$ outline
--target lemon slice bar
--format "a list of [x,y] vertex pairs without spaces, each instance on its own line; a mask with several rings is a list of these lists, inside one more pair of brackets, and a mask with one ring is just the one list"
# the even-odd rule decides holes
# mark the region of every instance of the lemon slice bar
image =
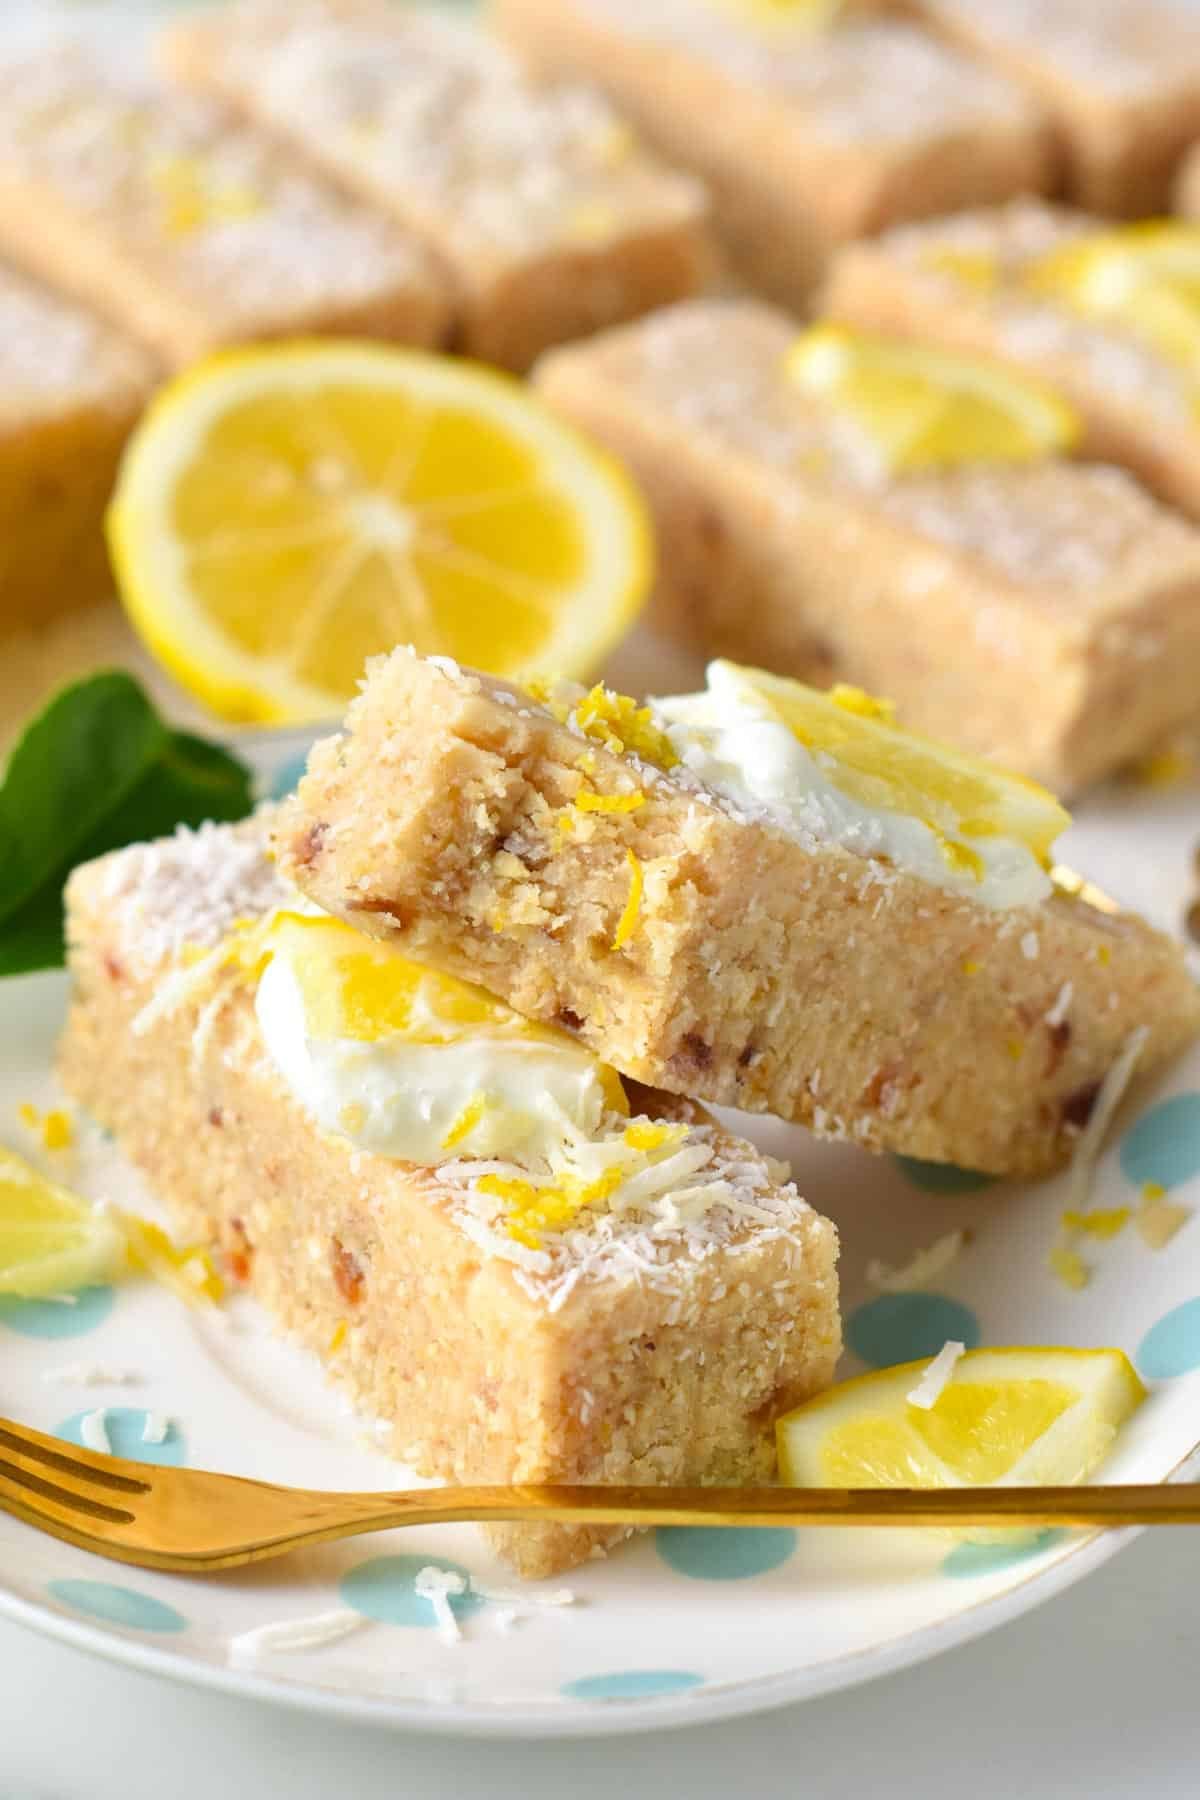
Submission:
[[[628,463],[649,498],[659,534],[658,609],[665,626],[720,653],[816,681],[848,680],[895,701],[903,723],[954,741],[1071,793],[1144,750],[1172,725],[1195,714],[1200,657],[1200,532],[1159,505],[1121,471],[1036,453],[1030,461],[990,462],[966,460],[895,473],[873,426],[898,439],[924,414],[922,392],[906,377],[897,389],[904,406],[888,407],[888,389],[865,420],[794,377],[797,349],[837,353],[839,334],[818,328],[802,337],[789,318],[753,301],[698,301],[545,358],[537,375],[542,396]],[[1055,440],[1054,396],[1006,382],[1004,365],[971,361],[966,370],[1014,406],[1011,421],[1035,453]],[[957,370],[944,352],[929,358],[934,393],[939,369]],[[891,355],[902,375],[906,345]],[[943,450],[954,451],[952,417]]]
[[[1196,371],[1200,349],[1200,312],[1184,292],[1161,299],[1162,279],[1154,271],[1154,256],[1137,247],[1140,227],[1129,227],[1131,260],[1146,261],[1146,281],[1131,290],[1123,311],[1088,311],[1072,288],[1083,280],[1080,256],[1110,241],[1104,220],[1029,200],[892,230],[873,242],[846,247],[835,260],[825,300],[830,315],[861,327],[896,333],[917,341],[982,353],[1051,382],[1082,417],[1082,454],[1126,466],[1152,493],[1200,519],[1200,415]],[[1160,330],[1163,311],[1169,311],[1175,331],[1165,340]]]
[[716,664],[707,694],[661,701],[653,711],[605,689],[551,688],[545,698],[400,649],[373,665],[340,735],[314,748],[306,777],[279,817],[279,867],[318,904],[426,962],[472,978],[530,1018],[564,1026],[626,1076],[695,1098],[778,1114],[831,1136],[996,1173],[1042,1173],[1069,1157],[1106,1074],[1140,1029],[1140,1068],[1152,1067],[1200,1027],[1200,1000],[1177,947],[1142,923],[1058,891],[1042,865],[1066,817],[1044,790],[892,728],[857,690],[830,700],[795,683]]
[[698,291],[713,269],[705,191],[695,179],[669,170],[638,146],[633,134],[599,95],[577,87],[534,87],[503,48],[469,25],[428,11],[361,0],[346,6],[338,0],[267,0],[178,25],[165,43],[170,66],[182,79],[230,102],[424,240],[448,273],[454,299],[456,345],[470,355],[520,371],[545,347]]
[[156,377],[153,359],[91,315],[6,266],[0,264],[0,632],[41,626],[57,615],[86,606],[112,590],[101,525],[122,448]]
[[742,278],[786,305],[806,303],[834,245],[898,221],[1004,199],[1023,191],[1045,191],[1052,176],[1051,145],[1039,111],[1011,84],[905,24],[888,21],[849,22],[817,34],[800,14],[722,0],[493,0],[492,19],[538,74],[594,80],[664,154],[710,183],[718,223]]
[[162,88],[133,66],[70,43],[43,52],[9,56],[0,63],[0,249],[41,277],[107,315],[175,365],[230,342],[309,332],[345,332],[425,344],[439,340],[447,317],[442,284],[421,245],[400,228],[344,196],[203,99]]
[[1074,0],[903,0],[900,8],[1026,88],[1052,119],[1063,153],[1067,193],[1074,202],[1095,212],[1135,218],[1165,209],[1178,159],[1200,133],[1200,21],[1191,7],[1158,0],[1089,0],[1084,8]]
[[[257,823],[190,832],[116,853],[74,872],[67,901],[74,998],[59,1057],[63,1081],[150,1179],[190,1240],[218,1244],[229,1268],[379,1424],[379,1442],[424,1475],[456,1482],[741,1483],[771,1478],[773,1418],[830,1383],[840,1347],[835,1232],[766,1158],[683,1101],[617,1085],[605,1127],[580,1132],[580,1157],[619,1147],[624,1185],[593,1181],[591,1199],[539,1190],[540,1216],[507,1156],[491,1155],[521,1104],[578,1112],[582,1092],[613,1078],[561,1032],[538,1033],[466,984],[421,973],[346,926],[288,912],[298,901],[273,873]],[[497,1550],[524,1576],[545,1577],[625,1535],[621,1529],[498,1524],[489,1531]],[[398,1157],[388,1133],[422,1127],[414,1089],[445,1103],[456,1080],[466,1105],[421,1164]],[[491,1115],[472,1094],[481,1067],[494,1077]]]

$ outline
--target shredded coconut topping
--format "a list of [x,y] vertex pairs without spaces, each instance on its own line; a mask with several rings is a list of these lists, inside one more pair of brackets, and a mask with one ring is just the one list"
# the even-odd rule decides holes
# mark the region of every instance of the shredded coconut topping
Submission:
[[1103,1080],[1094,1105],[1076,1148],[1068,1178],[1067,1207],[1081,1213],[1088,1203],[1096,1165],[1109,1127],[1132,1080],[1143,1049],[1150,1034],[1149,1027],[1141,1026],[1132,1031]]
[[107,1408],[100,1408],[87,1413],[81,1418],[79,1426],[81,1440],[84,1446],[92,1451],[104,1454],[112,1454],[112,1447],[107,1428]]
[[433,1610],[439,1637],[446,1643],[457,1644],[462,1639],[462,1632],[452,1604],[452,1596],[464,1595],[468,1590],[468,1580],[458,1572],[431,1565],[420,1570],[414,1579],[414,1590],[417,1595],[428,1600]]
[[206,824],[193,831],[181,826],[171,838],[132,847],[109,860],[102,895],[107,914],[115,919],[124,944],[135,947],[138,962],[148,970],[189,950],[214,948],[241,919],[252,918],[295,899],[262,851],[269,820],[265,810],[249,825],[236,829]]
[[73,1386],[109,1386],[132,1385],[139,1383],[142,1378],[138,1372],[127,1369],[114,1368],[98,1363],[77,1362],[48,1369],[41,1371],[41,1380],[49,1384]]
[[959,1359],[965,1354],[966,1345],[959,1341],[947,1341],[934,1358],[930,1361],[916,1385],[906,1396],[908,1403],[923,1410],[931,1410],[936,1404],[950,1380]]
[[875,1258],[867,1263],[866,1278],[871,1286],[884,1293],[901,1293],[923,1289],[939,1277],[957,1260],[964,1246],[965,1235],[962,1229],[955,1229],[945,1234],[926,1247],[916,1252],[905,1265],[893,1267]]
[[264,1656],[277,1652],[321,1648],[338,1641],[367,1624],[365,1616],[352,1610],[339,1608],[305,1618],[269,1623],[237,1635],[229,1641],[228,1656],[231,1663],[255,1662]]

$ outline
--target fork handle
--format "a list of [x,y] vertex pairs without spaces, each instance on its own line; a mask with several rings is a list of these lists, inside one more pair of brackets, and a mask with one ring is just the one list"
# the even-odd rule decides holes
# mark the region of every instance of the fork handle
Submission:
[[708,1526],[1007,1527],[1177,1525],[1200,1524],[1200,1484],[1132,1485],[923,1490],[911,1489],[768,1489],[545,1486],[423,1490],[419,1493],[355,1497],[381,1520],[417,1510],[423,1523],[551,1520],[572,1523]]

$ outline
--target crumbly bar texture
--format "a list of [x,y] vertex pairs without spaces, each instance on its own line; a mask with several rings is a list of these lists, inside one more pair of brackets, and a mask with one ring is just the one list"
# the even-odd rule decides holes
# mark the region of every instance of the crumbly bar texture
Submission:
[[340,736],[316,745],[297,795],[282,808],[276,841],[282,870],[322,906],[424,960],[473,977],[525,1014],[570,1028],[624,1074],[693,1097],[781,1115],[828,1135],[998,1173],[1040,1174],[1068,1158],[1105,1075],[1136,1027],[1149,1028],[1140,1067],[1152,1067],[1200,1028],[1200,999],[1176,947],[1136,918],[1111,916],[1067,896],[1007,911],[990,910],[873,860],[736,807],[677,767],[669,771],[571,728],[516,689],[402,649],[375,664]]
[[140,347],[124,340],[88,313],[0,264],[0,633],[41,627],[55,616],[93,603],[112,588],[101,525],[122,447],[152,387],[156,367]]
[[1193,517],[1200,518],[1200,433],[1192,372],[1118,324],[1082,316],[1065,301],[1033,292],[1027,278],[1040,258],[1078,238],[1105,229],[1102,219],[1027,199],[1005,207],[895,229],[875,241],[846,247],[835,259],[825,297],[826,311],[843,321],[946,347],[981,353],[1047,379],[1076,407],[1084,428],[1082,455],[1127,467],[1147,488]]
[[754,302],[694,302],[545,358],[537,377],[543,398],[622,458],[651,500],[659,544],[658,603],[663,624],[712,651],[824,684],[841,678],[890,697],[907,726],[952,740],[1065,791],[1075,791],[1144,751],[1173,725],[1196,714],[1200,648],[1200,531],[1153,500],[1121,470],[1061,461],[892,476],[852,421],[801,391],[784,366],[797,329],[786,316]]
[[[840,1347],[834,1231],[754,1148],[713,1125],[698,1107],[643,1091],[632,1096],[634,1110],[685,1123],[711,1146],[731,1195],[691,1226],[599,1217],[551,1240],[540,1254],[477,1224],[467,1178],[452,1164],[429,1170],[362,1153],[321,1131],[293,1101],[265,1051],[246,978],[227,968],[202,990],[172,992],[191,953],[288,898],[263,854],[260,827],[211,828],[119,852],[77,870],[70,882],[67,915],[74,998],[59,1057],[62,1079],[149,1178],[187,1236],[219,1244],[232,1270],[380,1424],[380,1442],[424,1475],[459,1483],[757,1483],[773,1475],[773,1417],[830,1383]],[[581,1561],[625,1535],[620,1529],[506,1524],[488,1528],[497,1549],[525,1577],[547,1576]]]
[[770,28],[755,25],[750,9],[685,0],[493,0],[491,17],[537,73],[593,79],[669,158],[708,180],[719,225],[740,276],[784,305],[806,304],[834,245],[888,225],[1047,188],[1053,173],[1053,151],[1042,116],[1016,87],[902,22],[853,21],[820,36],[780,19]]
[[901,0],[896,10],[913,16],[953,44],[980,57],[1027,90],[1053,120],[1062,153],[1066,191],[1073,202],[1092,211],[1135,218],[1165,210],[1178,160],[1200,134],[1200,21],[1192,7],[1163,0],[1069,0]]
[[439,339],[447,317],[442,285],[422,246],[396,225],[343,195],[204,99],[160,87],[134,65],[69,45],[0,62],[0,244],[15,261],[103,313],[176,365],[227,343],[307,332],[343,332],[427,344]]
[[266,0],[178,25],[164,43],[169,65],[182,79],[227,100],[423,239],[446,271],[455,311],[454,341],[466,354],[522,370],[545,348],[700,291],[715,271],[706,192],[694,178],[668,169],[638,144],[632,131],[599,94],[577,86],[535,87],[503,48],[470,25],[424,9],[387,6],[379,0]]

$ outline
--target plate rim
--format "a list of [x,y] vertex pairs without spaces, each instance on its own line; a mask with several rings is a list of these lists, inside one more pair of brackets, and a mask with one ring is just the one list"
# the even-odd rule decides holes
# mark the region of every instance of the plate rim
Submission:
[[[932,1660],[1020,1618],[1075,1585],[1127,1548],[1147,1527],[1092,1532],[1057,1555],[1049,1565],[945,1617],[806,1669],[786,1670],[733,1682],[708,1684],[694,1692],[636,1700],[431,1703],[373,1697],[187,1657],[57,1611],[0,1586],[0,1616],[108,1662],[238,1699],[256,1700],[321,1717],[432,1736],[521,1741],[637,1735],[755,1715],[851,1689]],[[1178,1479],[1178,1468],[1165,1479]]]

